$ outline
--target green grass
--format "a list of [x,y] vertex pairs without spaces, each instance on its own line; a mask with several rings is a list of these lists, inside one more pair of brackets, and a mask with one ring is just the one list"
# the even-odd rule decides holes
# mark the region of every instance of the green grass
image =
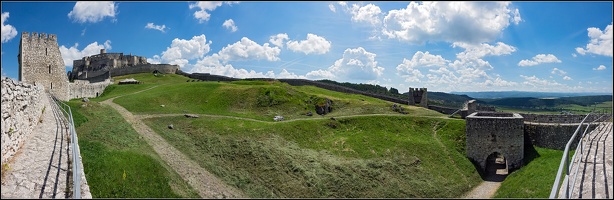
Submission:
[[[184,117],[169,117],[146,119],[146,123],[165,138],[171,144],[227,183],[241,189],[251,198],[423,198],[448,198],[459,197],[481,182],[480,177],[473,165],[464,155],[464,121],[401,116],[372,116],[364,117],[341,118],[336,120],[324,119],[274,123],[259,122],[222,118],[208,118],[188,119]],[[174,124],[174,129],[167,129],[167,124]],[[437,130],[437,140],[434,138],[433,129]],[[444,145],[439,145],[438,140]]]
[[156,155],[152,149],[113,108],[95,103],[86,103],[87,107],[82,107],[85,103],[74,100],[67,103],[71,106],[78,135],[84,170],[93,198],[179,198],[186,197],[195,198],[199,197],[181,178]]
[[[564,152],[560,150],[555,150],[537,147],[534,147],[536,151],[525,152],[525,161],[526,165],[508,175],[495,195],[495,198],[548,198],[555,180],[555,176],[557,172]],[[573,155],[572,151],[569,155]]]
[[[294,87],[287,84],[275,81],[269,82],[265,81],[203,82],[179,82],[175,81],[146,91],[117,98],[113,101],[135,114],[155,114],[188,113],[221,115],[241,117],[271,121],[274,116],[281,115],[286,119],[309,118],[304,114],[310,111],[315,115],[315,106],[320,100],[327,98],[333,100],[333,112],[325,116],[330,117],[363,114],[398,114],[390,109],[393,103],[361,95],[340,93],[311,86]],[[414,106],[403,106],[412,115],[440,117],[446,116],[434,111]],[[112,96],[117,96],[149,87],[138,85],[125,85],[129,87],[140,87],[136,89],[123,89],[124,84],[102,96],[102,99]]]

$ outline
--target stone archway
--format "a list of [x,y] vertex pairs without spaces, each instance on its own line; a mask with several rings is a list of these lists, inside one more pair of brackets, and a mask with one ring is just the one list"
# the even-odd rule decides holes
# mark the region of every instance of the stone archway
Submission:
[[489,181],[494,181],[498,182],[503,181],[508,174],[509,172],[508,168],[509,169],[507,160],[504,155],[498,152],[493,152],[486,158],[485,169],[484,168],[485,174],[485,179]]

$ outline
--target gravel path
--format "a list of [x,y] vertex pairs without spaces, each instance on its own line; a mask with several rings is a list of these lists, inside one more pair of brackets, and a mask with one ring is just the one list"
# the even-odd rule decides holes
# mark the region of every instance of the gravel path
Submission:
[[224,183],[214,175],[209,172],[194,161],[176,149],[144,123],[137,117],[121,106],[112,102],[116,97],[100,102],[109,105],[119,112],[127,122],[131,124],[132,126],[167,164],[172,167],[175,171],[195,189],[202,198],[241,198],[245,196],[241,191]]

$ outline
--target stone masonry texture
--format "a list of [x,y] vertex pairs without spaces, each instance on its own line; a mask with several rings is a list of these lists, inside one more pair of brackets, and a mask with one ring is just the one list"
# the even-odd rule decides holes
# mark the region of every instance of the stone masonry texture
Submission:
[[23,145],[24,141],[32,132],[35,126],[39,123],[39,119],[43,113],[43,109],[49,110],[49,108],[45,108],[41,101],[44,94],[42,86],[36,86],[11,79],[7,77],[2,77],[1,97],[2,123],[1,128],[2,132],[1,139],[2,165],[12,158],[19,148]]
[[516,113],[476,112],[466,117],[466,145],[467,157],[480,165],[482,170],[486,170],[486,161],[488,156],[496,152],[502,154],[507,161],[508,169],[518,169],[523,165],[524,145],[523,117]]
[[42,86],[57,98],[64,101],[69,101],[69,84],[65,68],[65,65],[60,53],[56,35],[43,33],[39,34],[34,31],[31,35],[27,32],[23,32],[21,38],[18,58],[19,68],[19,80],[31,84]]

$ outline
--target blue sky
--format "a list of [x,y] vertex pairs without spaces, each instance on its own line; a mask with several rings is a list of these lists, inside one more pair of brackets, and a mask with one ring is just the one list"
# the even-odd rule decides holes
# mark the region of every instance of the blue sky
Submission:
[[16,79],[18,75],[17,57],[21,32],[43,32],[57,35],[61,53],[68,71],[72,69],[72,60],[96,54],[104,47],[109,52],[120,52],[147,57],[149,63],[167,63],[180,65],[182,71],[208,73],[243,78],[250,77],[328,79],[342,82],[367,83],[396,88],[405,93],[408,87],[427,87],[430,91],[453,92],[486,91],[598,92],[612,93],[612,34],[612,2],[317,2],[8,2],[2,1],[2,75]]

